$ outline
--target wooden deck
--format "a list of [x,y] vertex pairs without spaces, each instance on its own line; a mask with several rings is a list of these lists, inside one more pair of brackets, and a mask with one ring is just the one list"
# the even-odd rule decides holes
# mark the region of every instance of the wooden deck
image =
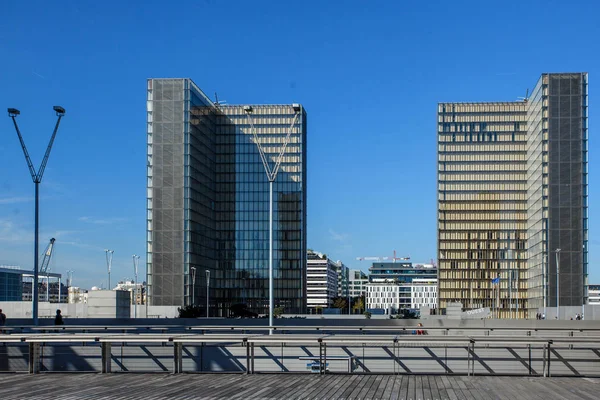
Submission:
[[174,398],[181,399],[410,399],[537,399],[541,400],[560,399],[597,399],[600,388],[600,379],[574,378],[541,378],[438,376],[414,375],[401,376],[385,375],[328,375],[324,376],[304,374],[237,375],[227,374],[181,374],[177,375],[163,374],[49,374],[37,375],[15,374],[0,374],[0,398],[4,400],[30,398],[75,399],[101,398],[152,399]]

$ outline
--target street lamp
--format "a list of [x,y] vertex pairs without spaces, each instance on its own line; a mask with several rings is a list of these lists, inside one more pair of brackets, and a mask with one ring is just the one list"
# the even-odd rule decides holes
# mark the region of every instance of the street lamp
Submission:
[[192,299],[191,304],[194,305],[195,286],[196,267],[191,267],[190,270],[191,268],[192,286]]
[[133,259],[133,263],[135,280],[134,285],[135,283],[134,290],[134,318],[137,318],[137,299],[138,287],[137,283],[138,277],[138,267],[140,256],[134,255],[132,257]]
[[259,152],[269,183],[269,328],[269,334],[273,333],[274,292],[273,275],[273,183],[276,178],[287,146],[290,141],[293,128],[301,111],[301,106],[298,104],[291,104],[294,111],[294,117],[280,151],[273,169],[272,170],[264,151],[259,141],[254,125],[250,116],[253,112],[253,106],[244,106],[244,111],[251,126],[251,130],[253,138]]
[[206,318],[210,317],[209,316],[209,290],[210,274],[210,270],[206,269],[208,270],[205,270],[206,274]]
[[556,300],[557,313],[556,315],[558,320],[560,318],[559,305],[559,254],[561,250],[562,249],[558,248],[555,250],[556,270]]
[[34,218],[35,222],[34,233],[34,284],[32,284],[32,311],[33,325],[38,326],[38,297],[39,261],[38,257],[39,253],[39,184],[41,183],[48,160],[58,129],[61,120],[65,113],[65,108],[58,106],[54,106],[53,108],[58,118],[52,135],[48,145],[43,159],[37,172],[36,172],[21,134],[16,121],[16,117],[21,114],[17,108],[7,108],[9,117],[12,118],[30,173],[35,187],[35,214]]
[[105,249],[106,259],[107,263],[108,279],[108,290],[111,290],[111,285],[110,278],[112,262],[114,250]]

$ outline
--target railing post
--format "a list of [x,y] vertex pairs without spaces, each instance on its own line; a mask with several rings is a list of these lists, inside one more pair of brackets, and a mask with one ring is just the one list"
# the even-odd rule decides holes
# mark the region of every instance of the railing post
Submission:
[[471,371],[470,364],[470,360],[471,356],[470,349],[470,342],[467,347],[467,364],[468,362],[467,369],[467,376],[470,376],[470,369]]
[[243,339],[243,344],[246,348],[246,374],[249,374],[251,365],[250,364],[250,348],[248,342],[246,338]]
[[327,343],[323,343],[323,374],[326,374],[327,372]]
[[554,342],[551,340],[549,341],[548,342],[548,353],[547,351],[548,357],[547,365],[548,367],[548,377],[551,377],[550,367],[551,357],[551,344]]
[[29,342],[29,374],[39,374],[40,370],[40,343]]
[[111,371],[111,343],[109,342],[102,342],[101,345],[101,353],[102,363],[101,372],[104,373],[110,373]]
[[173,355],[173,374],[177,374],[182,372],[182,343],[174,342],[173,347],[174,354]]
[[547,376],[546,367],[546,344],[544,344],[543,347],[543,377],[545,377]]
[[322,363],[323,357],[323,348],[322,339],[318,339],[319,347],[319,373],[322,374],[323,362]]
[[529,364],[529,375],[532,375],[532,365],[531,348],[531,344],[528,345],[529,355],[529,360],[528,358]]
[[254,342],[252,342],[251,345],[251,373],[254,374],[255,372],[254,355]]
[[471,376],[474,376],[474,371],[475,361],[474,356],[475,358],[475,340],[473,339],[471,339],[471,369]]

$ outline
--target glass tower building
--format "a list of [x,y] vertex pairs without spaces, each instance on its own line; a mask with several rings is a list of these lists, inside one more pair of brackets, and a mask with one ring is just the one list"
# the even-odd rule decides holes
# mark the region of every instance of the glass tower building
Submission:
[[303,107],[296,105],[253,105],[251,115],[246,112],[248,106],[215,104],[189,79],[149,79],[147,88],[148,186],[147,256],[148,274],[148,296],[150,305],[200,305],[204,310],[208,301],[211,316],[228,316],[230,307],[241,303],[257,313],[268,313],[269,184],[252,130],[272,169],[289,133],[289,143],[285,148],[279,173],[274,183],[274,211],[273,215],[275,306],[284,308],[285,312],[300,313],[305,311],[306,276],[306,114]]
[[438,108],[438,249],[439,267],[439,307],[444,310],[449,302],[462,302],[464,308],[490,307],[496,317],[532,317],[546,305],[556,306],[556,249],[562,249],[558,252],[560,271],[560,306],[581,305],[585,300],[585,288],[587,277],[587,73],[542,74],[530,98],[519,102],[473,103],[439,103]]

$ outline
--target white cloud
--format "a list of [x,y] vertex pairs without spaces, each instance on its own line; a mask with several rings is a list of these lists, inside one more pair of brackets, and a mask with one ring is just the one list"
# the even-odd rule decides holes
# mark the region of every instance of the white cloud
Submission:
[[341,242],[345,242],[349,239],[349,235],[345,233],[339,233],[330,228],[329,230],[330,238],[335,241]]
[[90,217],[85,216],[83,217],[79,217],[78,220],[82,222],[94,224],[98,224],[105,225],[118,223],[127,221],[126,220],[126,218],[119,218],[117,217],[101,219]]
[[33,200],[33,197],[29,196],[16,196],[12,197],[0,197],[0,204],[11,204],[29,202]]

